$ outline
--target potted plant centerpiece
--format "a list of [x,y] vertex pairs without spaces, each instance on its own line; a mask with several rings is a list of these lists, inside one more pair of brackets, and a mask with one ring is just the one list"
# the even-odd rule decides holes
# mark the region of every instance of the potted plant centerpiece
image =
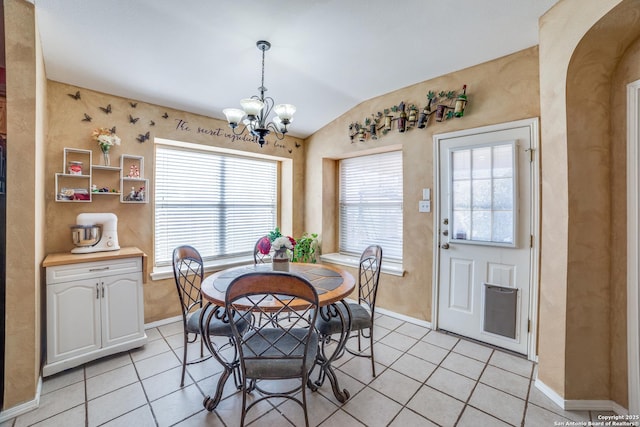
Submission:
[[273,270],[288,271],[288,262],[316,263],[316,255],[318,243],[317,239],[318,235],[314,233],[311,234],[305,233],[298,239],[283,235],[277,226],[273,231],[269,232],[258,244],[258,250],[264,255],[272,254]]

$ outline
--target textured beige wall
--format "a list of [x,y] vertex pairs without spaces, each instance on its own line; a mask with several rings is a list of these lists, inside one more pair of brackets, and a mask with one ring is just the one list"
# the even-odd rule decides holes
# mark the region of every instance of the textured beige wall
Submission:
[[34,399],[38,381],[40,364],[41,308],[41,295],[42,287],[40,263],[43,257],[43,235],[42,220],[43,216],[42,181],[44,133],[43,122],[45,92],[42,56],[36,34],[33,5],[21,0],[4,0],[7,77],[7,125],[8,145],[7,180],[6,318],[5,375],[5,409]]
[[[442,133],[539,116],[538,67],[538,48],[533,47],[502,58],[410,86],[367,101],[357,106],[320,130],[307,140],[306,181],[306,227],[312,231],[322,231],[322,253],[337,251],[336,227],[337,215],[335,187],[335,159],[384,150],[402,149],[404,176],[403,260],[406,273],[403,278],[382,273],[377,306],[430,322],[432,310],[433,213],[438,207],[432,202],[432,213],[419,213],[417,208],[424,187],[433,189],[434,183],[433,135]],[[413,129],[403,134],[393,131],[377,140],[351,143],[348,134],[348,125],[354,121],[362,121],[365,117],[402,102],[424,106],[428,90],[461,90],[463,83],[468,85],[469,103],[464,117],[437,123],[433,116],[426,129]]]
[[[612,304],[624,300],[624,290],[619,283],[611,280],[613,270],[625,264],[622,250],[624,238],[614,242],[619,259],[613,259],[612,250],[612,224],[621,219],[612,202],[620,204],[624,190],[616,186],[624,169],[610,133],[615,115],[624,116],[625,103],[618,103],[612,108],[612,75],[624,52],[638,35],[638,0],[586,2],[576,0],[563,0],[540,20],[540,38],[542,137],[542,239],[539,350],[539,379],[566,399],[613,399],[622,406],[626,404],[626,381],[624,369],[617,365],[626,365],[624,330],[621,326],[625,313]],[[620,168],[612,176],[612,166]]]
[[[67,252],[73,248],[69,226],[74,224],[77,214],[84,212],[114,212],[118,217],[118,237],[121,246],[137,246],[147,254],[150,267],[153,261],[154,191],[153,181],[154,167],[154,141],[155,137],[235,150],[248,153],[265,154],[293,160],[289,182],[293,183],[293,192],[282,206],[291,210],[291,215],[282,219],[290,231],[299,236],[303,231],[304,205],[290,201],[301,200],[304,183],[304,145],[299,139],[287,137],[279,142],[274,136],[266,137],[269,142],[263,148],[251,141],[234,140],[223,135],[231,133],[226,122],[210,118],[67,85],[50,81],[48,87],[48,130],[46,150],[45,184],[45,196],[47,212],[46,253]],[[63,148],[68,147],[93,150],[93,164],[101,164],[101,153],[96,142],[91,139],[91,131],[98,127],[114,127],[122,141],[121,145],[113,148],[111,154],[112,165],[119,164],[120,154],[127,154],[144,156],[144,176],[150,180],[150,204],[121,204],[118,197],[96,196],[91,203],[63,203],[55,201],[54,174],[63,171]],[[180,314],[173,279],[146,282],[144,286],[145,308],[145,322],[160,320]],[[150,140],[141,143],[135,139],[150,130]],[[105,114],[100,108],[111,104],[112,114]],[[69,96],[80,90],[81,100],[76,100]],[[92,122],[82,121],[85,113],[92,117]],[[130,123],[129,115],[140,119],[134,124]],[[166,111],[170,116],[166,119],[162,117]],[[136,108],[132,107],[130,102],[137,102]]]
[[[611,203],[612,211],[611,234],[611,293],[610,304],[612,308],[610,333],[611,347],[611,399],[617,402],[628,402],[627,366],[627,314],[625,309],[627,302],[627,261],[626,246],[627,242],[626,223],[627,218],[626,213],[627,206],[626,191],[626,159],[627,125],[626,114],[616,114],[627,104],[626,84],[640,79],[640,39],[636,39],[634,43],[630,45],[616,69],[612,81],[610,111],[617,113],[611,115]],[[640,20],[640,9],[626,15]],[[635,26],[640,26],[636,21]]]
[[[611,318],[616,310],[626,317],[625,311],[611,306],[611,298],[616,290],[611,280],[611,262],[626,262],[625,255],[620,259],[611,259],[611,245],[625,245],[626,240],[623,236],[617,241],[612,240],[612,217],[611,196],[615,193],[624,194],[625,185],[620,188],[613,187],[611,181],[611,159],[613,150],[610,126],[618,111],[626,112],[626,101],[614,106],[610,100],[612,92],[612,76],[625,51],[640,32],[640,1],[622,3],[597,22],[583,38],[573,54],[567,76],[567,138],[569,157],[569,232],[570,240],[568,270],[567,349],[566,378],[582,378],[582,381],[567,381],[567,398],[610,399],[611,368],[619,363],[626,375],[626,358],[615,361],[610,358],[614,343],[611,338]],[[626,349],[626,339],[616,343]],[[634,73],[640,71],[640,66],[636,63]],[[626,280],[620,289],[624,295]],[[590,375],[584,376],[586,370]]]

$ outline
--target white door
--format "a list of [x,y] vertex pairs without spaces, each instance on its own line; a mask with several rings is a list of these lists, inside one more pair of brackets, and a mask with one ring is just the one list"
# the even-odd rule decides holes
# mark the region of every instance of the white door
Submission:
[[98,289],[98,282],[95,278],[47,285],[47,363],[63,360],[97,350],[101,348],[100,303]]
[[104,277],[100,279],[102,290],[103,288],[102,299],[103,303],[102,308],[103,348],[133,340],[144,336],[142,290],[142,285],[139,274],[124,274]]
[[532,133],[530,123],[488,131],[480,129],[477,133],[444,135],[436,138],[439,157],[438,219],[439,246],[437,327],[458,334],[523,354],[528,354],[531,269],[533,232],[531,187],[533,166]]

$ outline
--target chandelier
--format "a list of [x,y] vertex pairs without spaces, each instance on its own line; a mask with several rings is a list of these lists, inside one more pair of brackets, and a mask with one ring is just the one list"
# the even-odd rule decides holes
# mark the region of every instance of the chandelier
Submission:
[[[247,130],[256,137],[261,147],[265,144],[265,137],[273,131],[278,139],[283,139],[288,130],[288,125],[292,122],[292,117],[296,110],[296,106],[289,104],[281,104],[275,105],[273,98],[263,96],[267,89],[264,85],[264,71],[265,51],[270,50],[271,44],[267,41],[261,40],[256,43],[257,47],[262,53],[262,76],[261,85],[258,89],[261,94],[240,100],[242,109],[228,108],[223,110],[229,124],[235,135],[241,135]],[[276,115],[272,121],[268,121],[272,110]],[[238,127],[241,121],[244,126],[240,131]]]

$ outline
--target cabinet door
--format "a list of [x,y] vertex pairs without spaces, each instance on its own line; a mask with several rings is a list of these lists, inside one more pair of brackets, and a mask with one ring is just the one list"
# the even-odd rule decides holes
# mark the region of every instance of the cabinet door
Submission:
[[136,338],[144,336],[144,324],[142,278],[140,273],[133,273],[104,277],[100,279],[102,288],[104,290],[102,312],[103,338],[103,347],[107,347]]
[[49,363],[97,350],[101,347],[101,329],[99,284],[97,279],[86,279],[47,286],[47,359]]

